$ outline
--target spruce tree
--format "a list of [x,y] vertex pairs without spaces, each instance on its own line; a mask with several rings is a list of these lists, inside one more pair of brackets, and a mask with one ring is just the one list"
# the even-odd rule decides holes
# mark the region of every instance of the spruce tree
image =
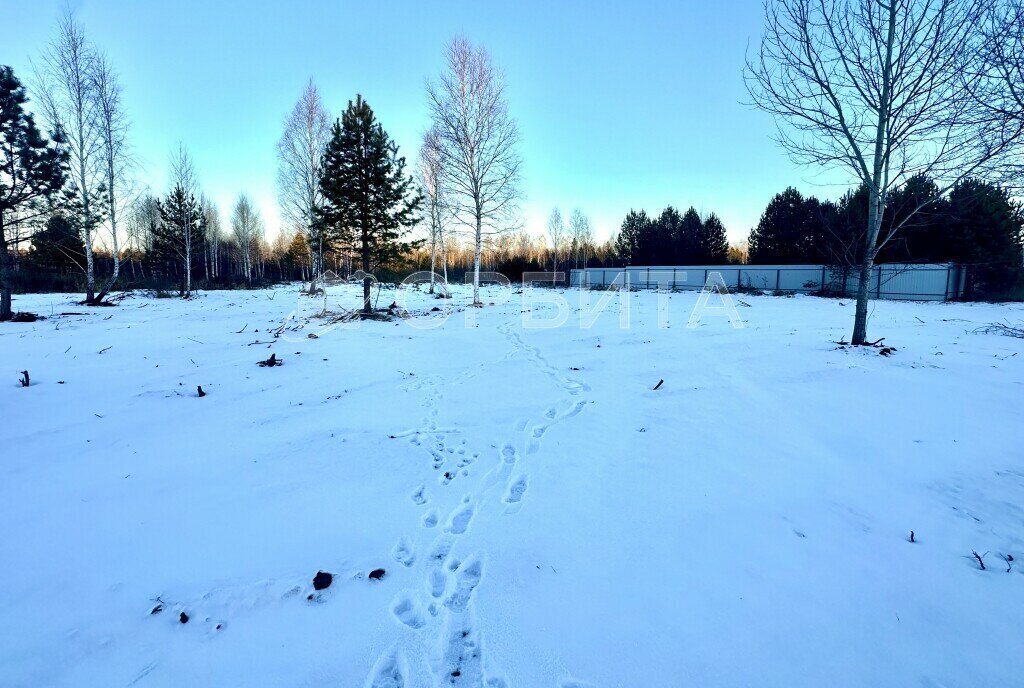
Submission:
[[677,209],[672,206],[668,206],[653,224],[652,241],[649,264],[656,265],[670,265],[677,264],[681,257],[686,254],[682,250],[682,217]]
[[906,223],[887,245],[881,248],[875,262],[941,262],[950,260],[949,205],[947,200],[941,197],[938,186],[923,174],[913,176],[901,187],[888,194],[883,219],[883,230],[890,233],[893,223]]
[[726,263],[729,249],[727,233],[723,224],[716,214],[711,213],[702,223],[696,246],[697,257],[700,264],[711,265],[718,265]]
[[11,266],[11,248],[8,243],[8,233],[16,221],[22,223],[40,213],[45,201],[53,197],[64,186],[67,161],[66,153],[59,147],[63,140],[58,133],[54,135],[52,144],[40,133],[32,115],[25,110],[27,99],[24,88],[9,66],[0,66],[0,170],[4,172],[0,176],[0,321],[11,319],[13,315],[10,278]]
[[372,310],[370,295],[371,279],[368,275],[372,269],[385,266],[409,251],[413,244],[402,239],[418,221],[417,213],[423,198],[415,189],[412,178],[405,174],[405,160],[360,94],[355,102],[350,102],[340,121],[336,121],[324,156],[320,184],[325,201],[322,211],[323,220],[343,242],[356,252],[365,275],[363,282],[363,314],[370,314]]
[[85,251],[84,241],[72,222],[64,214],[56,213],[48,218],[44,229],[35,233],[31,240],[31,246],[28,259],[33,267],[42,271],[56,271],[62,273],[74,272],[81,269],[84,263]]
[[701,265],[706,263],[699,249],[699,243],[703,228],[703,223],[696,209],[691,206],[683,215],[677,232],[676,247],[676,260],[679,265]]
[[1019,203],[1014,201],[1006,190],[990,183],[974,179],[967,179],[957,184],[949,194],[950,228],[953,259],[971,265],[972,288],[979,293],[989,296],[1002,295],[1012,288],[1022,276],[1022,232],[1024,228],[1024,210]]
[[650,222],[645,212],[630,210],[623,222],[615,241],[615,253],[619,263],[624,266],[639,264],[639,247],[641,238]]
[[[285,264],[291,270],[300,270],[304,276],[306,268],[309,267],[313,257],[307,237],[306,232],[297,232],[289,243],[285,253]],[[318,277],[313,274],[312,279]],[[302,279],[306,279],[303,275]]]
[[[805,197],[792,186],[772,198],[761,217],[757,227],[752,230],[749,237],[749,261],[753,264],[800,264],[828,262],[831,255],[837,263],[847,251],[833,244],[837,241],[844,244],[849,243],[849,249],[854,250],[856,246],[851,235],[849,242],[841,238],[856,230],[859,217],[860,197],[851,196],[844,203],[845,223],[841,226],[832,226],[834,212],[814,197]],[[864,212],[867,207],[865,199]]]
[[203,240],[205,227],[205,218],[195,197],[177,185],[164,201],[158,201],[158,205],[161,221],[155,228],[153,248],[154,257],[170,267],[179,260],[182,268],[180,292],[182,296],[188,297],[189,275],[200,252],[187,250],[189,246],[200,246]]

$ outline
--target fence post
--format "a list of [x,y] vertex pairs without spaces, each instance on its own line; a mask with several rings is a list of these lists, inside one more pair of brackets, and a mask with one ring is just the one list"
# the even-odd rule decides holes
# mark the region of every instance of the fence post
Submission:
[[880,294],[882,273],[882,266],[880,265],[875,266],[878,270],[878,275],[876,285],[876,299],[880,298]]
[[779,291],[780,288],[781,268],[777,268],[777,270],[776,291]]
[[672,292],[676,289],[677,283],[677,268],[673,266],[673,278],[671,288]]
[[821,274],[820,290],[823,294],[825,291],[826,268],[823,264]]

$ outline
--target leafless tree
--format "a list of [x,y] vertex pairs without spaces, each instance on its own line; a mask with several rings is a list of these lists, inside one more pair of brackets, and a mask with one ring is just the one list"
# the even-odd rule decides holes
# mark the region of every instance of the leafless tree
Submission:
[[426,208],[429,220],[430,269],[431,273],[429,293],[433,294],[435,290],[435,279],[437,254],[440,247],[441,258],[445,282],[447,282],[447,255],[444,244],[444,224],[448,217],[448,211],[444,186],[444,170],[442,166],[442,155],[440,149],[439,137],[436,130],[432,128],[426,132],[420,149],[418,175],[418,179],[426,204]]
[[758,54],[747,61],[746,81],[755,105],[777,117],[779,142],[797,163],[842,169],[869,192],[869,211],[861,260],[852,344],[867,342],[868,288],[876,254],[921,208],[910,208],[882,234],[882,217],[888,193],[918,173],[937,181],[943,194],[964,177],[981,174],[1008,149],[1010,140],[982,114],[972,93],[980,90],[983,77],[976,68],[981,38],[979,27],[987,0],[766,0],[767,27]]
[[127,235],[127,245],[142,252],[148,252],[152,250],[154,236],[153,227],[160,222],[159,201],[148,189],[134,201],[128,214]]
[[[199,185],[198,177],[193,160],[184,144],[179,143],[178,148],[172,153],[170,161],[170,178],[172,188],[180,188],[187,198],[194,198],[198,195]],[[185,230],[182,237],[185,280],[184,296],[187,298],[191,293],[191,282],[194,246],[197,232],[195,230],[198,218],[191,216],[192,205],[186,203],[186,212],[191,214],[183,219],[183,226]]]
[[223,232],[219,209],[212,200],[204,196],[201,200],[200,207],[204,217],[208,278],[217,278],[219,274],[220,251],[223,240]]
[[247,194],[241,193],[236,202],[231,219],[232,231],[239,248],[243,265],[243,272],[247,281],[251,284],[253,276],[253,258],[263,233],[263,222],[257,210]]
[[486,50],[462,38],[455,38],[448,44],[446,69],[437,82],[427,83],[427,95],[437,139],[448,202],[456,218],[470,228],[474,242],[473,303],[479,305],[480,258],[485,236],[508,229],[518,214],[518,203],[521,197],[520,182],[521,159],[518,153],[519,132],[515,120],[509,115],[503,75],[495,69]]
[[101,144],[100,154],[105,182],[106,217],[110,228],[112,244],[113,270],[110,278],[101,288],[95,299],[98,304],[114,286],[120,274],[121,255],[118,232],[118,222],[121,208],[128,199],[127,191],[130,184],[128,174],[132,161],[129,153],[127,140],[129,124],[121,98],[121,88],[117,75],[105,55],[97,53],[94,57],[90,78],[92,82],[92,95],[95,100],[95,109]]
[[66,13],[58,22],[58,33],[46,50],[36,70],[39,83],[39,100],[42,110],[52,129],[62,131],[69,156],[70,188],[74,195],[73,212],[85,246],[86,272],[86,303],[94,304],[96,286],[93,247],[94,233],[102,220],[105,186],[102,129],[98,112],[98,100],[95,93],[96,53],[72,14]]
[[547,224],[547,233],[552,245],[551,253],[552,261],[552,268],[554,272],[558,272],[558,266],[560,253],[564,245],[566,231],[564,222],[559,208],[554,208],[549,216]]
[[[994,120],[1005,129],[1005,135],[1009,137],[1024,127],[1024,0],[994,0],[985,18],[981,69],[983,90],[977,94],[980,103]],[[1006,182],[1020,190],[1024,185],[1024,137],[1019,137],[1012,155],[1006,159]]]
[[[161,219],[159,200],[149,192],[145,191],[132,200],[131,206],[127,215],[127,234],[126,248],[132,255],[137,257],[152,251]],[[133,274],[136,267],[134,259],[129,261]],[[138,266],[143,269],[141,261]]]
[[576,268],[580,268],[581,264],[580,259],[582,255],[582,267],[586,268],[592,246],[594,242],[594,236],[590,221],[584,212],[580,208],[575,208],[570,216],[569,225],[569,232],[575,253],[574,258]]
[[323,256],[325,248],[325,239],[322,223],[317,220],[317,210],[322,204],[320,181],[323,153],[330,138],[331,126],[330,119],[315,85],[311,79],[285,122],[283,134],[277,145],[278,163],[277,181],[282,217],[296,228],[306,234],[313,259],[310,293],[316,293],[318,275],[323,271]]

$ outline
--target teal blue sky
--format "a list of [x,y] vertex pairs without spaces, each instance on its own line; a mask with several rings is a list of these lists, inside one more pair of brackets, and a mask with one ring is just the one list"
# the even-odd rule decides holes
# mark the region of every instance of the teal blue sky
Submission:
[[284,119],[308,79],[314,78],[334,116],[358,93],[362,93],[412,162],[428,120],[423,84],[442,70],[444,44],[458,33],[486,46],[507,77],[509,105],[522,130],[526,227],[540,235],[551,207],[582,208],[593,220],[599,239],[612,235],[630,208],[657,212],[668,204],[720,214],[733,241],[744,238],[771,196],[790,184],[819,195],[836,196],[842,189],[825,185],[819,171],[796,167],[772,141],[773,120],[745,104],[742,67],[748,46],[756,46],[763,19],[761,0],[634,2],[381,2],[252,0],[248,2],[105,0],[0,0],[0,63],[10,63],[24,78],[52,35],[62,7],[71,7],[95,45],[106,51],[121,74],[142,181],[163,193],[169,152],[183,141],[195,158],[203,187],[227,215],[235,195],[246,190],[258,200],[271,234],[277,230],[275,145]]

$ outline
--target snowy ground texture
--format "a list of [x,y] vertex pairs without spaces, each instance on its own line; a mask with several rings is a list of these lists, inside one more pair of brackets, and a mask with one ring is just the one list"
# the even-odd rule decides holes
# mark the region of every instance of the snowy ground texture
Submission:
[[[0,686],[265,686],[561,688],[732,686],[1024,686],[1024,456],[1020,436],[1024,395],[1024,340],[971,332],[992,321],[1024,321],[1022,305],[874,303],[870,331],[898,350],[837,348],[853,321],[849,301],[743,295],[743,330],[710,315],[695,330],[684,327],[698,294],[664,295],[661,326],[654,292],[628,294],[630,327],[621,328],[618,296],[590,329],[579,327],[579,292],[566,292],[572,317],[558,328],[523,327],[555,313],[550,291],[486,290],[484,309],[467,309],[464,290],[450,301],[411,300],[412,320],[330,328],[313,316],[324,304],[289,287],[268,291],[204,293],[189,301],[135,295],[114,308],[85,309],[68,296],[19,296],[15,306],[49,316],[44,322],[0,325],[2,448],[0,452]],[[311,580],[319,569],[333,574],[332,586],[316,593]],[[334,287],[329,307],[355,299],[348,287]],[[285,362],[280,368],[255,365],[273,352]],[[25,368],[33,384],[16,384]]]

